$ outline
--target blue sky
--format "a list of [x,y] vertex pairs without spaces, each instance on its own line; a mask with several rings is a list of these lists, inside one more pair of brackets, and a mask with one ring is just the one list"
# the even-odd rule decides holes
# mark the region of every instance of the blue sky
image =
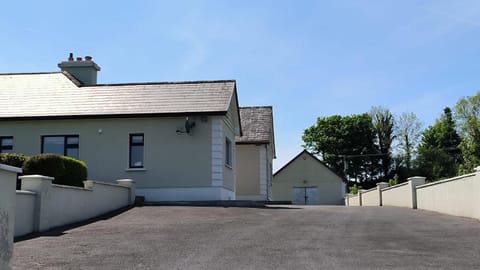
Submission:
[[453,106],[460,97],[476,94],[480,87],[480,1],[372,1],[353,0],[349,1],[280,1],[95,1],[4,1],[0,18],[0,73],[50,71],[58,70],[57,63],[66,59],[70,51],[79,56],[91,55],[102,70],[99,74],[99,83],[225,79],[237,79],[240,106],[272,105],[274,109],[277,155],[274,167],[278,169],[301,150],[301,136],[304,129],[314,124],[317,117],[336,114],[345,115],[367,112],[373,106],[383,106],[391,109],[393,113],[414,112],[426,126],[433,123],[445,106]]

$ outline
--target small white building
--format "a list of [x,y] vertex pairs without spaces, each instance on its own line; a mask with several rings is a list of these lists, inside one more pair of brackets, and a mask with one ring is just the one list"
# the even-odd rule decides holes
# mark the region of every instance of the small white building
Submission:
[[344,204],[345,188],[345,184],[344,180],[316,157],[307,151],[305,149],[283,167],[276,172],[273,177],[272,198],[275,201],[280,201],[291,202],[292,204],[335,205],[339,205]]
[[257,107],[240,107],[240,116],[242,131],[242,136],[236,136],[236,165],[237,169],[236,186],[236,200],[242,200],[266,201],[271,199],[271,190],[273,169],[272,168],[272,161],[275,157],[275,148],[273,122],[273,114],[271,106],[261,106]]

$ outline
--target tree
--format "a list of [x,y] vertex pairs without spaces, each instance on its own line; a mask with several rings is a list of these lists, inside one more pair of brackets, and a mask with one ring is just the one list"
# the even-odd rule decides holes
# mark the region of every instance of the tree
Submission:
[[412,168],[411,163],[412,159],[415,155],[417,145],[418,145],[421,134],[421,129],[422,125],[414,113],[403,113],[399,118],[397,125],[396,134],[396,138],[398,141],[401,156],[407,171],[407,173],[410,173]]
[[459,169],[459,173],[463,173],[472,172],[474,168],[480,164],[480,122],[479,124],[480,116],[480,91],[475,96],[471,96],[462,98],[458,101],[455,107],[456,116],[461,132],[461,139],[460,147],[463,157],[463,164]]
[[443,178],[455,176],[457,173],[459,165],[461,161],[461,155],[459,146],[461,141],[456,129],[451,110],[449,107],[446,107],[440,119],[437,119],[434,125],[427,128],[422,135],[422,140],[418,149],[418,154],[416,164],[419,172],[429,180],[435,180]]
[[392,155],[391,150],[392,144],[394,137],[394,120],[393,116],[389,110],[385,108],[381,107],[372,107],[370,113],[372,120],[373,127],[375,134],[376,144],[377,144],[380,156],[381,174],[384,182],[389,178],[392,171]]
[[379,152],[374,143],[375,135],[373,128],[371,116],[365,113],[365,114],[347,116],[343,117],[338,115],[327,117],[318,117],[316,124],[306,129],[303,134],[302,138],[305,143],[304,147],[315,154],[319,155],[324,162],[337,173],[355,181],[361,182],[377,179],[378,159],[375,155]]

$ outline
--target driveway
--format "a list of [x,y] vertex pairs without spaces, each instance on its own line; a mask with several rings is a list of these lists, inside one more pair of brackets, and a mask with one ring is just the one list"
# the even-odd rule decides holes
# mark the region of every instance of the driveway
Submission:
[[148,206],[134,208],[111,218],[68,230],[51,232],[43,236],[15,243],[13,269],[257,269],[480,269],[480,222],[472,219],[454,217],[425,211],[386,207],[344,207],[317,206],[257,208],[162,206]]

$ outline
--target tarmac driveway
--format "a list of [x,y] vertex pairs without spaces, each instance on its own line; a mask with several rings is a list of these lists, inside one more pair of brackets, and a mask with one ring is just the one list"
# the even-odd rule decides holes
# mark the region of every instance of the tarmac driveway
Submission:
[[134,208],[113,217],[83,226],[63,231],[52,231],[45,235],[15,243],[13,269],[228,269],[480,269],[480,222],[472,219],[453,217],[430,212],[400,208],[380,207],[327,207],[323,206],[255,208],[217,207],[148,206]]

